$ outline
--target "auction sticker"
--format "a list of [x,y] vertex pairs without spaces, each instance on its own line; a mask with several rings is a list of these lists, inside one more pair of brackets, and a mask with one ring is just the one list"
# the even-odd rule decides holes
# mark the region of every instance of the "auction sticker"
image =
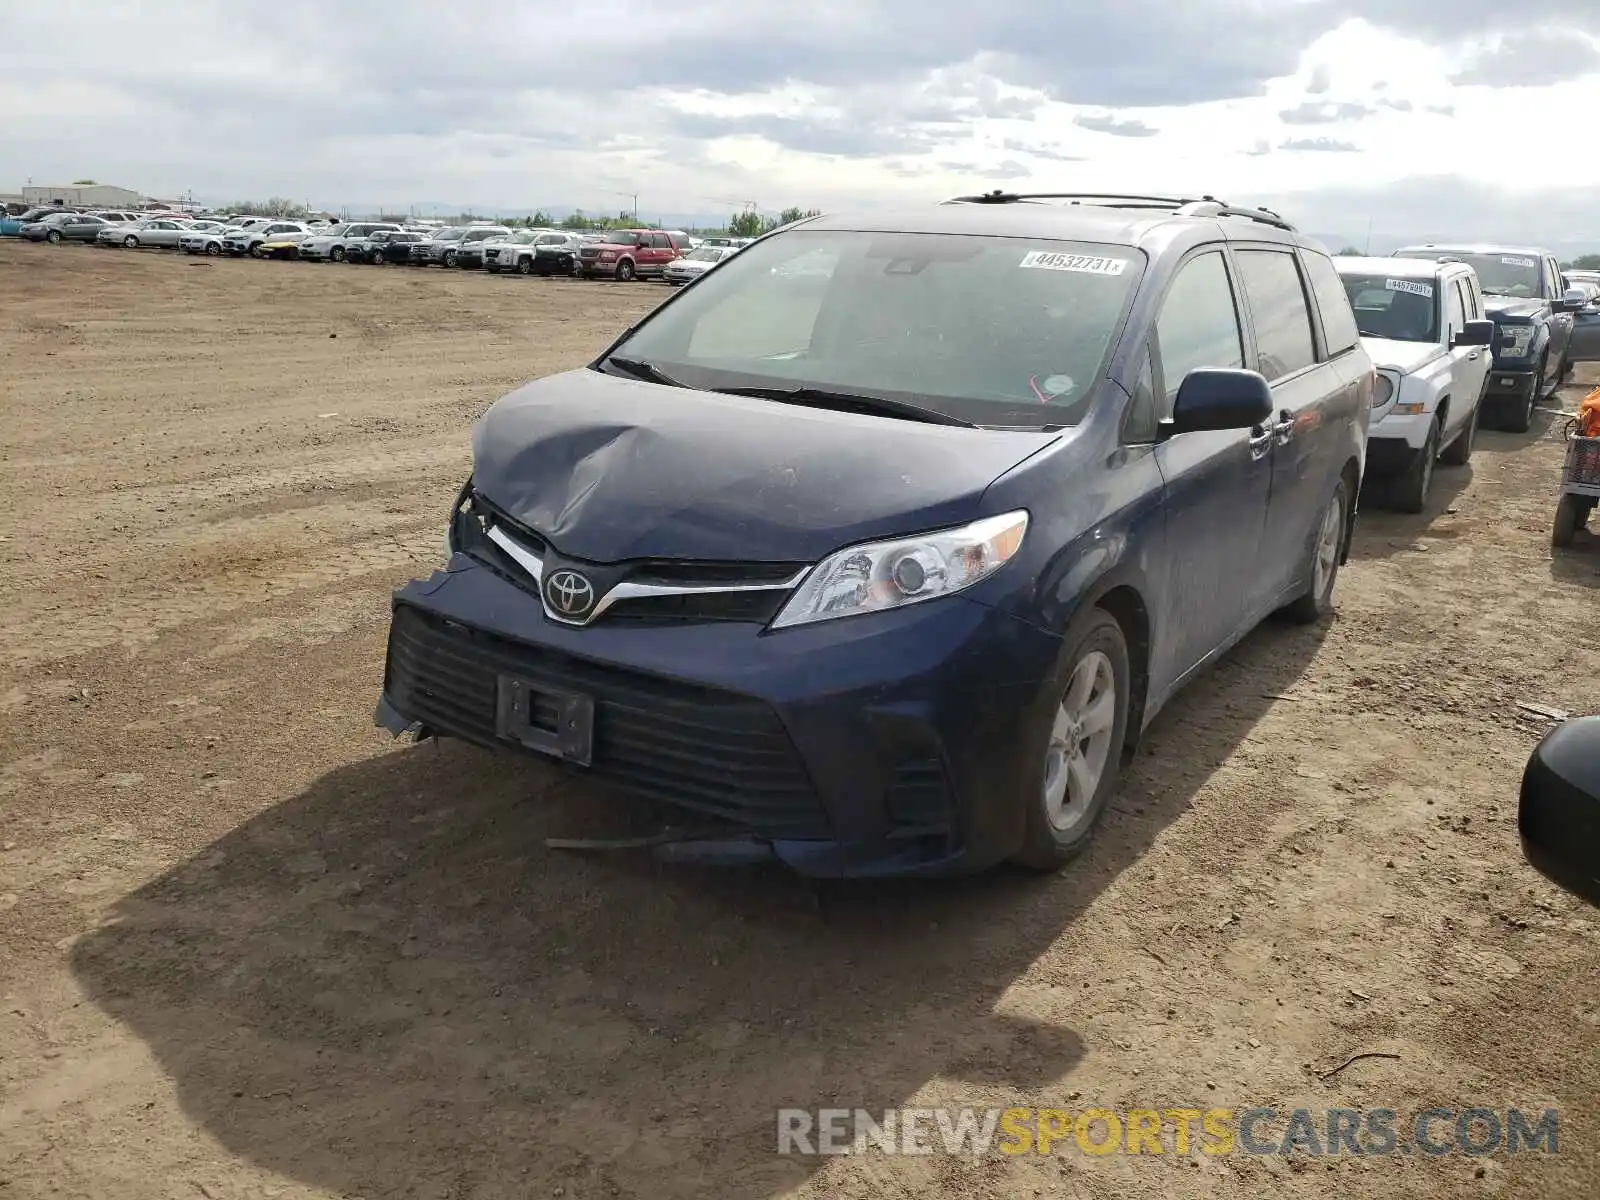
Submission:
[[1536,264],[1535,259],[1524,257],[1502,256],[1500,260],[1502,265],[1521,267],[1534,267]]
[[1042,269],[1113,276],[1123,274],[1128,260],[1109,257],[1099,257],[1043,251],[1029,251],[1018,265],[1022,268]]
[[1405,292],[1432,299],[1434,293],[1432,285],[1408,280],[1387,279],[1385,285],[1387,290]]

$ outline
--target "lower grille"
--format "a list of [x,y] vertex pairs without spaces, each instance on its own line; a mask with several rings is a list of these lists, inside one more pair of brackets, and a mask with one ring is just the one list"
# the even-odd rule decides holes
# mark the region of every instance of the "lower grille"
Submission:
[[936,758],[909,760],[900,764],[884,798],[892,828],[889,836],[896,838],[923,837],[949,833],[952,829],[952,816],[949,792],[942,763]]
[[596,702],[592,773],[630,792],[736,823],[769,838],[825,838],[831,836],[826,816],[786,731],[771,707],[751,698],[630,671],[503,639],[401,604],[393,611],[385,686],[390,702],[408,717],[445,733],[498,750],[512,746],[495,734],[499,675],[513,674],[549,688],[582,693]]

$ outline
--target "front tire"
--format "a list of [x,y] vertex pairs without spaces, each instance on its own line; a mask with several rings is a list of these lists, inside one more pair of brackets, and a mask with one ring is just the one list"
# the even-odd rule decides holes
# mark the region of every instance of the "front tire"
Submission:
[[1482,405],[1481,401],[1472,409],[1465,427],[1449,445],[1445,448],[1440,457],[1442,463],[1449,466],[1464,466],[1468,464],[1472,456]]
[[329,253],[330,260],[337,263],[341,263],[346,261],[346,250],[341,246],[334,246]]
[[1436,418],[1423,446],[1411,465],[1395,483],[1393,494],[1395,508],[1408,513],[1421,513],[1425,511],[1428,494],[1431,488],[1441,435],[1440,421]]
[[1118,622],[1106,610],[1095,607],[1073,624],[1065,639],[1064,669],[1055,693],[1058,698],[1040,735],[1039,769],[1023,773],[1024,841],[1013,861],[1042,872],[1058,869],[1084,850],[1119,780],[1129,712],[1131,674],[1126,639]]
[[1311,536],[1308,554],[1307,590],[1281,610],[1285,617],[1298,623],[1311,624],[1321,620],[1333,612],[1332,599],[1344,546],[1350,502],[1346,482],[1340,479]]
[[60,232],[52,229],[47,232],[46,239],[51,245],[59,245],[63,239]]
[[374,249],[371,253],[369,262],[373,265],[384,265],[386,261],[385,253],[380,249]]
[[124,238],[122,243],[125,248],[130,249],[135,249],[139,246],[139,241],[137,237],[133,235],[129,235]]
[[615,269],[615,277],[618,282],[631,282],[636,276],[636,271],[633,262],[624,259],[618,263]]
[[1528,396],[1513,413],[1508,414],[1503,424],[1505,430],[1515,433],[1525,433],[1531,428],[1534,410],[1542,394],[1548,353],[1541,358]]
[[205,248],[205,252],[208,257],[220,257],[223,252],[222,246],[218,243],[213,242],[207,244]]
[[264,257],[264,254],[261,243],[250,245],[248,253],[250,257],[259,260]]
[[523,256],[517,260],[516,268],[518,273],[525,276],[534,274],[534,259],[530,256]]
[[443,255],[442,265],[447,268],[454,268],[457,264],[457,252],[453,250],[449,250]]

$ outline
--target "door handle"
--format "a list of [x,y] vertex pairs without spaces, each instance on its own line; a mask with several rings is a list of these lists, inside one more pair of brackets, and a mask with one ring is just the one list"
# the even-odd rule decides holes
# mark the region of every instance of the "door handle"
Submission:
[[1258,461],[1267,454],[1272,442],[1273,436],[1271,431],[1258,426],[1252,430],[1248,443],[1252,461]]
[[1279,414],[1280,419],[1273,427],[1273,432],[1279,445],[1288,444],[1292,439],[1295,423],[1294,417],[1286,410]]

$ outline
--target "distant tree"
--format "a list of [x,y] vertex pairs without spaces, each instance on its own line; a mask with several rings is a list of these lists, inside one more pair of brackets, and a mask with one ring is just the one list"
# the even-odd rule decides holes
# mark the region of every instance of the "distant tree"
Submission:
[[1359,249],[1348,245],[1338,251],[1338,256],[1362,256],[1363,252]]
[[576,209],[559,223],[562,228],[573,230],[584,230],[590,228],[591,222],[583,213],[582,209]]
[[97,186],[97,181],[90,179],[73,180],[73,186]]
[[727,227],[730,234],[737,237],[752,237],[759,236],[767,228],[766,223],[758,212],[751,209],[731,216]]
[[1571,269],[1588,270],[1600,270],[1600,254],[1589,254],[1578,256],[1570,265]]

